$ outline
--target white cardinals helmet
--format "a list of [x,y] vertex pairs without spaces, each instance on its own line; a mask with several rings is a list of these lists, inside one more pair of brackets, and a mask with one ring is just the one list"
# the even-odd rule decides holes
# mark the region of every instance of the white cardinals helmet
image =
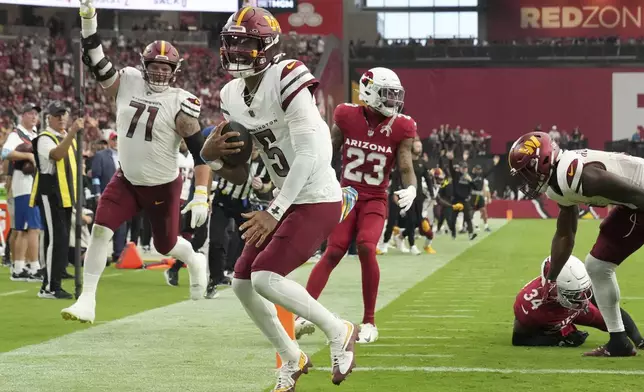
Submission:
[[381,67],[377,67],[369,70],[362,75],[359,82],[359,98],[367,105],[387,117],[392,117],[401,112],[404,102],[405,91],[396,73],[389,69]]
[[[589,301],[592,297],[592,285],[584,264],[581,260],[574,256],[570,256],[556,280],[557,300],[563,307],[575,310],[584,310],[588,308]],[[542,264],[542,280],[544,281],[550,267],[550,258],[547,258]]]

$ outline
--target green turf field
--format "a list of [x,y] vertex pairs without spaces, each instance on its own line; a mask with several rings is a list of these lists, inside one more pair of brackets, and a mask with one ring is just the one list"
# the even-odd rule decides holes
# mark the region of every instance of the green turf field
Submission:
[[[524,349],[510,347],[513,298],[521,287],[539,273],[539,267],[548,252],[555,221],[514,221],[470,243],[463,237],[454,241],[443,235],[434,242],[438,255],[404,256],[394,251],[380,257],[382,279],[377,320],[381,338],[374,344],[358,346],[356,370],[338,390],[330,381],[328,351],[319,332],[300,341],[301,347],[312,356],[315,370],[300,379],[297,391],[468,391],[603,391],[608,390],[641,391],[644,362],[641,357],[617,359],[582,358],[580,353],[604,342],[607,335],[594,330],[583,348]],[[182,270],[183,288],[167,287],[159,271],[121,271],[109,268],[99,289],[96,326],[63,322],[58,313],[68,302],[37,299],[38,284],[10,282],[5,275],[0,280],[0,391],[207,391],[268,391],[273,381],[274,352],[243,312],[230,291],[211,301],[188,302],[187,273]],[[336,312],[359,323],[362,312],[358,261],[349,257],[337,268],[320,300]],[[644,329],[644,290],[638,282],[644,275],[639,253],[618,270],[624,306]],[[598,222],[581,220],[575,254],[583,260],[596,235]],[[293,278],[304,283],[312,266],[306,265],[293,273]]]

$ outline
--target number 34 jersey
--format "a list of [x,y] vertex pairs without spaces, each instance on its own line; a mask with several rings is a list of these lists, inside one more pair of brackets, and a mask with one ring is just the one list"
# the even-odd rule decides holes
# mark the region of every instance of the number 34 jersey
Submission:
[[181,112],[198,119],[200,112],[200,100],[183,89],[170,87],[158,93],[148,88],[139,70],[129,67],[120,70],[120,82],[116,102],[116,116],[119,158],[125,178],[136,186],[152,186],[173,182],[179,174],[178,157],[181,138],[176,132],[176,117]]
[[383,197],[387,197],[387,189],[389,182],[389,175],[396,161],[398,146],[402,140],[416,137],[417,125],[411,117],[399,113],[390,125],[391,118],[386,118],[379,124],[370,123],[368,119],[374,117],[367,107],[353,104],[341,104],[336,107],[334,114],[334,123],[339,127],[343,134],[342,159],[342,186],[351,186],[358,191],[360,200]]
[[[249,131],[269,174],[272,181],[277,188],[283,188],[287,176],[296,158],[299,137],[293,137],[287,121],[292,121],[297,126],[310,128],[309,134],[315,138],[314,144],[316,161],[305,185],[292,203],[299,204],[340,201],[342,197],[341,189],[331,165],[332,155],[332,148],[329,128],[316,109],[313,94],[318,82],[302,62],[295,60],[284,60],[264,70],[263,77],[249,107],[244,101],[245,83],[243,79],[235,79],[226,84],[220,93],[222,111],[226,120],[236,122],[242,125]],[[313,112],[308,117],[298,116],[295,107],[290,106],[294,98],[303,90],[308,88],[311,92]]]

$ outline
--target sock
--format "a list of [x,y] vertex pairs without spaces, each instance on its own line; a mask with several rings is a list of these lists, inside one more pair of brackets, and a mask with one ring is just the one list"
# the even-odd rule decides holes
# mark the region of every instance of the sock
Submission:
[[175,260],[175,263],[169,268],[172,270],[177,272],[183,267],[185,263],[184,262],[179,260]]
[[376,246],[373,244],[363,243],[358,245],[358,254],[361,265],[362,279],[362,288],[364,308],[363,324],[369,323],[375,325],[375,309],[380,277],[380,272],[378,263],[376,257]]
[[278,318],[275,306],[256,292],[250,280],[239,279],[235,278],[232,283],[232,287],[233,291],[240,301],[251,319],[268,339],[273,345],[280,356],[283,362],[292,361],[297,361],[300,356],[300,351],[297,345],[288,335]]
[[20,274],[25,268],[25,261],[20,260],[18,261],[14,261],[14,265],[13,272],[17,274]]
[[40,262],[38,261],[29,261],[29,269],[31,272],[35,272],[39,270],[40,268]]
[[643,338],[637,326],[634,321],[631,317],[625,310],[620,308],[622,319],[625,329],[625,331],[630,339],[638,346],[642,342]]
[[106,260],[108,252],[109,243],[114,233],[111,229],[97,224],[93,226],[89,245],[85,255],[83,278],[83,287],[82,296],[88,295],[91,298],[95,298],[98,282],[106,266]]
[[607,326],[608,332],[624,332],[625,330],[620,311],[619,303],[620,295],[620,290],[617,281],[615,271],[617,265],[613,263],[603,261],[596,258],[589,254],[586,258],[585,265],[593,286],[593,290],[597,305]]
[[195,253],[190,242],[182,237],[178,237],[175,245],[168,255],[189,265],[190,265],[193,260]]
[[259,294],[273,303],[280,305],[289,311],[302,317],[310,321],[319,327],[327,336],[329,340],[333,340],[340,334],[344,333],[345,329],[343,321],[339,319],[312,297],[306,290],[306,289],[294,281],[287,279],[276,273],[269,271],[256,271],[251,274],[252,285]]
[[338,248],[334,247],[329,247],[324,253],[321,259],[317,262],[312,270],[306,285],[306,289],[311,296],[312,297],[317,300],[327,283],[331,273],[341,260],[345,252]]
[[431,246],[432,242],[432,240],[430,239],[426,239],[425,242],[425,247]]

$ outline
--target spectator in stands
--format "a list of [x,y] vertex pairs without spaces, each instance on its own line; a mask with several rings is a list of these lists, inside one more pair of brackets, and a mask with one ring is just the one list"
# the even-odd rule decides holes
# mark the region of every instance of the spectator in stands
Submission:
[[558,130],[556,125],[553,125],[549,133],[550,138],[556,142],[556,143],[560,143],[561,135],[561,134]]

